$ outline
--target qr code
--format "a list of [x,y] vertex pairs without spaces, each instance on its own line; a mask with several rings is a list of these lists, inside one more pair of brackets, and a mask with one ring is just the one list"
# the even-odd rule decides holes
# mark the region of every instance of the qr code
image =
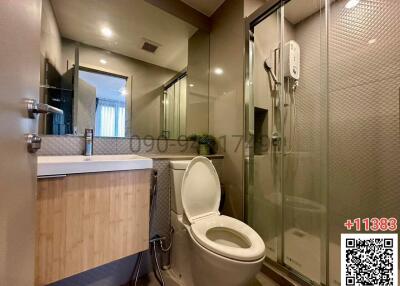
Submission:
[[372,285],[379,285],[398,286],[398,241],[397,234],[378,234],[341,234],[341,285],[357,286]]

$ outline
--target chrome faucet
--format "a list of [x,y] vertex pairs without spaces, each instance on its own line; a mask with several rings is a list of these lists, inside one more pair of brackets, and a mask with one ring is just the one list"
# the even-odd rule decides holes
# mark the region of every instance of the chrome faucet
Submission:
[[93,155],[93,129],[85,129],[85,133],[84,137],[85,141],[85,151],[84,155],[86,156],[90,156]]

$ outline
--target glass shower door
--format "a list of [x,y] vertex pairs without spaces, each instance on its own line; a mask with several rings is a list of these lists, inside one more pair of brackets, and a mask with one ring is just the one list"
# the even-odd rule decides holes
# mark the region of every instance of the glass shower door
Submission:
[[326,60],[325,47],[323,34],[325,22],[321,4],[317,1],[308,1],[308,6],[306,11],[304,0],[292,0],[285,5],[283,14],[284,36],[282,68],[283,68],[282,94],[283,108],[282,114],[283,144],[283,172],[282,176],[283,202],[283,261],[284,265],[299,273],[307,279],[319,284],[326,281],[323,276],[325,240],[326,189],[322,180],[325,165],[324,140],[326,133],[326,83],[326,72],[324,68]]
[[282,161],[281,144],[279,139],[281,130],[280,121],[280,111],[279,102],[281,70],[280,66],[281,20],[281,10],[279,9],[254,28],[252,32],[254,41],[250,43],[251,47],[249,52],[251,63],[249,86],[249,91],[251,95],[249,126],[250,136],[253,140],[249,158],[250,167],[253,171],[249,181],[251,189],[248,195],[248,221],[261,236],[265,242],[267,258],[276,262],[282,260],[282,221],[282,206],[281,173]]
[[325,174],[326,168],[326,151],[324,147],[326,135],[326,43],[326,38],[322,36],[325,29],[323,6],[318,1],[300,0],[292,0],[256,22],[251,31],[249,74],[251,86],[248,99],[250,136],[253,141],[249,150],[249,168],[248,208],[249,212],[248,221],[263,238],[266,246],[267,260],[296,274],[303,280],[317,284],[325,284],[325,280],[326,202]]
[[[341,234],[355,231],[346,229],[343,224],[348,220],[400,218],[400,175],[399,89],[400,71],[400,22],[398,18],[400,11],[400,1],[396,0],[342,0],[330,1],[293,0],[289,1],[277,1],[254,16],[249,24],[249,42],[248,87],[246,95],[248,131],[247,141],[249,146],[246,150],[249,164],[247,176],[247,206],[248,222],[263,236],[267,249],[267,263],[289,274],[295,274],[304,282],[322,285],[341,285],[341,239]],[[263,64],[271,49],[272,44],[277,48],[279,56],[267,61],[267,67]]]

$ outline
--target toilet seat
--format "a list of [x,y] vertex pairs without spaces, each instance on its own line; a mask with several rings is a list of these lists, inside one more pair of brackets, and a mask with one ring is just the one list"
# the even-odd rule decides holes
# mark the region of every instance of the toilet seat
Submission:
[[191,232],[198,243],[213,252],[232,259],[243,261],[253,261],[262,258],[265,254],[265,246],[263,241],[259,235],[250,227],[246,224],[238,220],[231,217],[220,215],[214,215],[197,221],[191,225]]
[[212,215],[219,215],[218,209],[220,202],[221,191],[219,177],[213,165],[210,160],[202,156],[198,156],[191,161],[185,171],[182,181],[181,193],[182,201],[182,205],[186,215],[190,223],[194,223],[197,219]]
[[231,259],[242,261],[254,261],[264,257],[265,247],[264,242],[258,234],[250,227],[244,223],[236,219],[226,216],[220,215],[218,211],[221,193],[220,184],[217,172],[209,159],[200,156],[193,159],[189,164],[183,176],[181,189],[182,203],[185,214],[191,224],[190,230],[195,240],[204,247],[212,252]]

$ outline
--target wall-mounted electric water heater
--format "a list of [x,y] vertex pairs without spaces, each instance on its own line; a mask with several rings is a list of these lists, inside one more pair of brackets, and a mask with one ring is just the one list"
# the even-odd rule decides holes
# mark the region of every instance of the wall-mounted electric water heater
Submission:
[[300,49],[299,45],[296,41],[293,40],[287,41],[284,46],[284,56],[283,54],[284,60],[283,62],[284,66],[284,76],[286,77],[290,77],[296,80],[299,80],[300,70]]

